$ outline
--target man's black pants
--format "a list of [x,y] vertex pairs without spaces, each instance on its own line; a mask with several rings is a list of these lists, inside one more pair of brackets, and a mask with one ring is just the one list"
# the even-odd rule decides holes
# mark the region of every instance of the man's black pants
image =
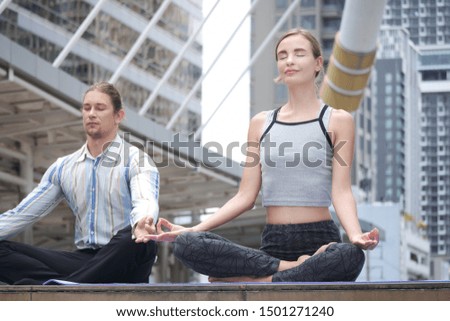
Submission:
[[106,246],[96,250],[78,250],[73,252],[49,250],[11,241],[0,241],[0,281],[10,284],[41,284],[50,279],[57,279],[80,283],[147,283],[156,257],[157,247],[155,242],[141,243],[135,243],[131,236],[131,227],[127,227],[118,232]]

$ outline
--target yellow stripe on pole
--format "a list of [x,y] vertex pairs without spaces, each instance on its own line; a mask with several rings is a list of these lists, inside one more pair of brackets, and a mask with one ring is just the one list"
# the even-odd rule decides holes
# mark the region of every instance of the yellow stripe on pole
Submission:
[[321,87],[321,91],[320,96],[324,102],[335,108],[342,109],[349,111],[354,111],[359,107],[361,99],[364,94],[364,90],[367,85],[370,76],[370,72],[376,56],[376,50],[365,53],[359,53],[353,52],[342,47],[339,41],[339,33],[337,33],[335,39],[332,54],[328,66],[325,78]]
[[342,65],[350,69],[354,69],[359,70],[366,69],[372,67],[376,56],[376,50],[366,53],[359,53],[353,52],[345,48],[340,44],[339,37],[339,31],[336,35],[333,47],[332,56]]
[[363,74],[351,74],[339,69],[339,68],[335,63],[334,57],[331,57],[328,65],[327,72],[328,79],[335,85],[340,88],[344,89],[348,91],[354,91],[361,90],[365,88],[370,75],[370,70]]
[[359,106],[363,94],[354,95],[344,94],[337,91],[330,86],[326,77],[325,77],[321,87],[321,91],[320,95],[323,101],[327,104],[335,108],[339,109],[343,109],[349,112],[355,111]]

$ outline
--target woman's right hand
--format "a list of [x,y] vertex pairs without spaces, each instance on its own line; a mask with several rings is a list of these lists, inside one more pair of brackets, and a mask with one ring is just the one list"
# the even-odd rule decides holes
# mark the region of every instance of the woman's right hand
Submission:
[[369,232],[364,233],[355,237],[351,240],[352,243],[357,246],[364,250],[372,250],[378,245],[379,241],[379,231],[376,227]]
[[144,235],[136,239],[136,243],[147,243],[148,241],[165,242],[173,242],[176,238],[176,237],[182,233],[191,231],[193,228],[187,228],[180,225],[174,224],[161,217],[156,225],[156,230],[157,234],[152,234]]

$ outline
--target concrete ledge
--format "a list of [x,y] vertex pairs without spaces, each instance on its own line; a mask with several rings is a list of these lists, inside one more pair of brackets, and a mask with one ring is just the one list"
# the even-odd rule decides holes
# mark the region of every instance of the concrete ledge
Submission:
[[83,301],[87,300],[96,301],[227,301],[235,300],[244,301],[334,301],[346,300],[365,301],[371,300],[384,301],[450,301],[450,282],[435,281],[417,282],[360,283],[294,283],[262,284],[250,283],[228,284],[142,284],[132,285],[128,284],[98,285],[87,285],[25,286],[16,286],[4,285],[0,286],[0,301]]

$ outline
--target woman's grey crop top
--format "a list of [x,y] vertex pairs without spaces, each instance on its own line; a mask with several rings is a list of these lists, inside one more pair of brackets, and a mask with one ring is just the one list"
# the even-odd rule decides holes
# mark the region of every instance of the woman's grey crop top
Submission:
[[268,113],[262,136],[260,140],[260,159],[262,171],[262,194],[263,206],[300,206],[327,207],[331,205],[332,162],[333,148],[329,133],[327,131],[332,108],[324,105],[319,113],[318,118],[303,122],[289,123],[278,121],[277,116],[281,107]]

